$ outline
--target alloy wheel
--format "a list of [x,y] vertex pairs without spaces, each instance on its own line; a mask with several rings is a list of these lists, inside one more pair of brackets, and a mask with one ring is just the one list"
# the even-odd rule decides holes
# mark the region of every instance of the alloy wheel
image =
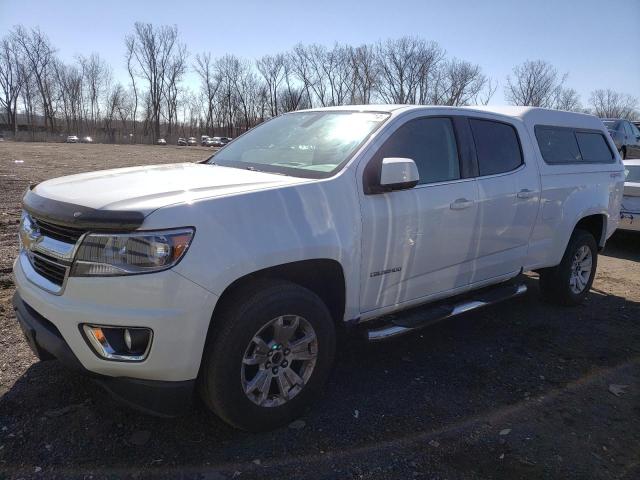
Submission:
[[571,291],[575,294],[579,294],[584,291],[589,281],[591,275],[593,262],[591,251],[587,245],[582,245],[576,252],[573,259],[571,267],[571,273],[569,282]]
[[254,403],[262,407],[275,407],[283,405],[299,394],[311,377],[317,361],[318,342],[314,329],[306,319],[297,315],[284,315],[272,319],[256,333],[245,350],[241,370],[241,380],[244,393]]

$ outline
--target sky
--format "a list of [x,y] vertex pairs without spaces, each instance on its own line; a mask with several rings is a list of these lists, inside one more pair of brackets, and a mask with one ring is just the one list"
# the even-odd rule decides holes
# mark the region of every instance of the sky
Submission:
[[[577,89],[583,103],[587,103],[591,91],[598,88],[608,88],[640,98],[640,0],[398,0],[388,1],[315,0],[310,2],[285,0],[189,1],[118,1],[65,0],[61,2],[41,0],[0,0],[0,38],[15,25],[37,26],[48,35],[63,60],[71,61],[77,54],[88,55],[96,51],[112,66],[115,78],[126,84],[126,71],[124,67],[124,36],[131,32],[135,21],[176,25],[192,59],[197,53],[210,51],[214,57],[229,53],[250,59],[287,50],[299,42],[332,45],[337,42],[355,45],[408,35],[436,41],[447,51],[448,56],[470,61],[481,66],[484,73],[500,83],[491,104],[505,104],[503,92],[507,76],[515,65],[529,59],[543,59],[552,63],[560,73],[568,73],[566,86]],[[192,71],[187,80],[190,87],[197,88],[196,77]]]

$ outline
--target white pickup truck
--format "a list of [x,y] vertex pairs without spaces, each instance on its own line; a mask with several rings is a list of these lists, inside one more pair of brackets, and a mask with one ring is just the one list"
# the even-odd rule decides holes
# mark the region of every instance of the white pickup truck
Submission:
[[41,359],[54,358],[91,374],[117,398],[146,411],[166,415],[178,414],[197,390],[206,405],[228,423],[246,430],[266,430],[294,419],[320,391],[333,363],[337,326],[352,326],[372,342],[409,332],[436,321],[523,293],[527,288],[518,278],[523,271],[539,271],[541,292],[552,301],[570,305],[581,301],[592,285],[599,250],[617,227],[624,180],[622,163],[603,123],[593,116],[534,108],[468,108],[367,105],[308,110],[286,114],[266,122],[228,144],[207,161],[101,171],[45,181],[26,190],[20,231],[21,251],[15,263],[15,311],[29,343]]

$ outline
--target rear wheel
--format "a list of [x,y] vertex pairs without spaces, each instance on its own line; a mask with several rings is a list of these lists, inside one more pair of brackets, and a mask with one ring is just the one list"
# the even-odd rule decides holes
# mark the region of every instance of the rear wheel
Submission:
[[578,229],[572,235],[562,260],[558,266],[540,270],[540,286],[543,296],[552,302],[564,305],[576,305],[581,303],[590,289],[594,279],[597,266],[597,245],[595,239],[591,233]]
[[229,306],[215,319],[217,331],[205,350],[200,381],[200,393],[206,405],[223,420],[240,429],[251,431],[268,430],[287,423],[299,416],[319,393],[329,373],[335,350],[335,331],[333,321],[326,307],[319,297],[307,289],[288,282],[258,283],[229,302]]

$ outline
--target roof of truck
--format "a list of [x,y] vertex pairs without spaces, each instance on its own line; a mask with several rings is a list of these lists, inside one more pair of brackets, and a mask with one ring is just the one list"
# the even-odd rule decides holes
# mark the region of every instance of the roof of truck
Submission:
[[519,120],[529,125],[549,125],[596,129],[603,129],[603,124],[599,118],[588,114],[527,106],[470,106],[460,107],[424,105],[384,104],[380,105],[372,104],[365,105],[350,105],[314,108],[305,111],[327,111],[331,110],[344,111],[393,112],[423,109],[428,110],[452,110],[473,111],[493,114]]

